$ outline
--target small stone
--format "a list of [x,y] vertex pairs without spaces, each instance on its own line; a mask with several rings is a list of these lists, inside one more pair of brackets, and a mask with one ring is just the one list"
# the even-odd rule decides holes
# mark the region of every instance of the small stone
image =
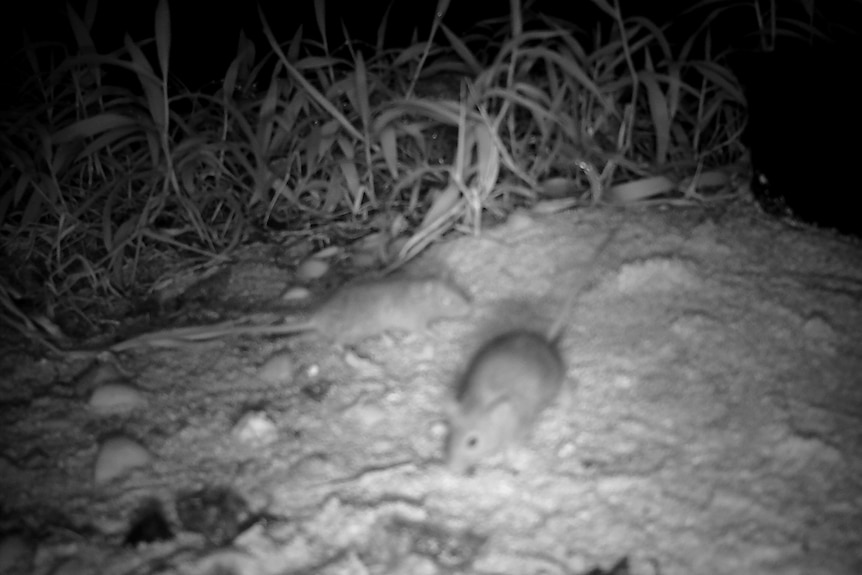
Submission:
[[263,412],[250,412],[243,415],[233,427],[232,434],[237,441],[243,444],[257,446],[271,444],[277,439],[278,435],[277,429],[273,421]]
[[153,457],[148,450],[135,441],[124,436],[115,436],[104,441],[100,447],[94,467],[94,480],[97,485],[101,485],[117,478],[127,473],[133,469],[148,465],[152,462]]
[[308,300],[311,296],[311,292],[307,288],[300,286],[294,286],[287,289],[281,296],[281,300],[287,302],[296,302]]
[[803,323],[803,333],[808,337],[817,340],[832,342],[836,341],[837,338],[835,330],[827,318],[821,314],[814,314]]
[[95,412],[100,415],[105,415],[122,413],[126,413],[135,409],[144,407],[148,404],[147,399],[140,390],[131,385],[123,383],[107,383],[95,389],[92,394],[89,401],[89,407]]
[[318,279],[325,275],[329,271],[330,267],[328,262],[316,257],[312,257],[301,262],[297,268],[296,273],[297,277],[305,281]]
[[270,358],[258,369],[257,374],[258,378],[268,383],[288,383],[292,381],[296,367],[294,359],[290,353],[281,353]]

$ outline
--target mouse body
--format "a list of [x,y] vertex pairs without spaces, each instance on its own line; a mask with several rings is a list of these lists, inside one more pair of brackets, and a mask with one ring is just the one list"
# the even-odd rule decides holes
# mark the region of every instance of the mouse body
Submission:
[[594,271],[621,227],[619,223],[599,245],[583,271],[580,285],[572,287],[548,332],[544,334],[524,329],[515,329],[491,338],[474,354],[454,389],[454,396],[448,420],[449,430],[445,448],[446,465],[454,472],[461,474],[472,472],[477,463],[523,439],[533,427],[540,415],[559,395],[565,378],[566,368],[560,349],[560,344],[566,323],[581,294],[589,283],[594,280]]
[[176,345],[183,342],[200,342],[228,336],[249,335],[269,336],[293,334],[308,331],[316,331],[338,343],[349,344],[392,330],[420,333],[437,320],[459,318],[469,314],[471,308],[469,296],[450,281],[438,278],[417,278],[399,277],[351,282],[337,290],[305,318],[281,323],[277,314],[271,313],[255,314],[215,324],[177,328],[148,333],[113,345],[111,351],[122,351],[136,347]]
[[544,410],[554,401],[561,389],[565,372],[565,365],[556,344],[544,335],[526,330],[514,330],[495,337],[484,344],[473,357],[455,390],[456,406],[449,420],[450,427],[446,450],[447,465],[452,471],[459,474],[470,473],[476,463],[522,440]]
[[277,324],[251,325],[233,325],[219,332],[218,335],[262,335],[267,336],[289,334],[307,331],[316,331],[337,342],[348,344],[392,330],[396,330],[414,333],[423,331],[436,321],[463,317],[471,311],[470,297],[451,282],[436,278],[388,278],[383,280],[359,281],[348,284],[339,289],[308,315],[305,319]]
[[471,310],[470,297],[450,281],[438,278],[392,278],[383,280],[357,282],[339,290],[313,313],[307,325],[335,340],[343,342],[353,342],[391,330],[396,330],[414,333],[424,331],[434,322],[445,319],[456,319],[469,314]]

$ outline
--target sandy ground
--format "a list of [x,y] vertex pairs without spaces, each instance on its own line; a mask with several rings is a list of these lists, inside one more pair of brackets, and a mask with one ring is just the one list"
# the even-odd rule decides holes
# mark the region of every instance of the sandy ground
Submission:
[[[436,323],[426,332],[385,334],[348,347],[333,345],[320,335],[227,338],[202,348],[133,350],[118,357],[127,379],[81,361],[51,361],[8,351],[2,361],[0,569],[59,575],[94,573],[299,573],[724,574],[862,574],[862,247],[825,232],[792,228],[776,221],[696,210],[589,212],[517,217],[479,238],[462,238],[434,248],[413,265],[413,272],[447,274],[474,297],[471,316]],[[524,443],[482,462],[472,476],[453,475],[441,462],[448,393],[473,351],[495,330],[527,326],[542,330],[554,320],[569,286],[583,282],[584,269],[593,277],[569,317],[561,347],[568,367],[564,395],[547,410]],[[225,290],[248,298],[285,289],[291,275],[262,259],[236,265]],[[146,450],[134,471],[97,482],[99,448],[120,434]],[[98,413],[87,405],[94,390],[121,378],[139,391],[140,404],[126,413]],[[148,510],[161,510],[168,524],[153,530],[154,543],[123,544]],[[596,269],[588,269],[593,249],[616,224],[622,226]]]

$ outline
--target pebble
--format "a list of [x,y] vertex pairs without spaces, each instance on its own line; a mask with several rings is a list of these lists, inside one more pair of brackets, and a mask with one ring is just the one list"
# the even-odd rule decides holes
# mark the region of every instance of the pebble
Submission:
[[330,267],[329,263],[322,259],[312,256],[299,264],[296,271],[296,274],[298,278],[304,281],[308,281],[318,279],[323,276],[329,271]]
[[311,292],[306,288],[302,286],[294,286],[287,289],[281,296],[282,301],[293,303],[307,301],[311,296]]
[[233,437],[239,442],[246,445],[259,446],[274,443],[278,436],[278,431],[273,421],[264,412],[250,412],[243,415],[235,425],[232,430]]
[[153,461],[153,457],[148,450],[134,440],[124,436],[115,436],[104,441],[100,447],[94,467],[94,480],[97,485],[106,483],[123,475],[136,468],[147,466]]
[[296,365],[294,359],[290,353],[280,353],[271,357],[258,368],[257,373],[258,378],[267,383],[288,383],[292,381],[295,373]]
[[131,385],[123,383],[108,383],[96,388],[91,395],[89,402],[90,409],[100,415],[126,413],[135,409],[145,407],[148,402],[142,391]]

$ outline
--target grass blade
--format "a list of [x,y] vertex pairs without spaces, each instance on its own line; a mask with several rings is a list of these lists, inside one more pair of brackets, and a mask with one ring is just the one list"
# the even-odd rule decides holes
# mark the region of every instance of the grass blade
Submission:
[[160,67],[162,74],[162,78],[166,80],[169,76],[169,60],[171,44],[171,25],[170,12],[167,0],[160,0],[156,12],[155,22],[156,44]]

